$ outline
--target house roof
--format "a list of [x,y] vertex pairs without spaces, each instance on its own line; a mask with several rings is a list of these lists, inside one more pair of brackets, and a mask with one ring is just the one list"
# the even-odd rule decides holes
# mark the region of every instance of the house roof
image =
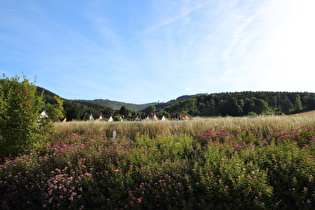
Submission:
[[94,120],[99,119],[104,116],[101,114],[92,114],[89,116],[92,116]]

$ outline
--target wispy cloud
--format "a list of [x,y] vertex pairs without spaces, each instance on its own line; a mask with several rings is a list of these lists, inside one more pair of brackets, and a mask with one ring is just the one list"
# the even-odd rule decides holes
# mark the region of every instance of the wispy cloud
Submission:
[[4,20],[0,22],[0,47],[6,50],[0,52],[0,69],[4,72],[10,72],[20,74],[23,68],[28,75],[38,75],[38,83],[66,98],[105,98],[139,103],[148,102],[153,99],[162,100],[170,100],[182,94],[193,94],[201,92],[211,92],[253,90],[278,90],[315,91],[312,80],[315,76],[313,57],[315,46],[313,24],[315,7],[312,0],[246,1],[229,0],[219,1],[193,0],[179,1],[160,0],[162,1],[149,1],[139,4],[113,1],[99,2],[81,2],[75,5],[64,2],[59,4],[51,3],[25,2],[21,4],[0,2],[0,18]]
[[[193,3],[189,3],[188,6],[186,1],[186,5],[184,5],[182,6],[181,4],[177,5],[176,6],[175,12],[179,14],[175,14],[175,16],[171,16],[159,23],[155,24],[156,25],[151,26],[145,30],[143,34],[147,35],[148,34],[158,30],[161,28],[165,27],[179,20],[184,20],[185,22],[185,18],[188,18],[191,13],[195,11],[205,7],[207,5],[209,5],[209,2],[205,2],[194,5],[190,5]],[[188,24],[191,22],[189,21],[188,20],[186,24]],[[179,10],[178,8],[179,6]]]

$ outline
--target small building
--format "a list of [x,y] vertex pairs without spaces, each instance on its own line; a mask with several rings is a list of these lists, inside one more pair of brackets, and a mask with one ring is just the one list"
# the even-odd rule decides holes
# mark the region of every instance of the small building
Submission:
[[103,115],[101,114],[91,114],[89,117],[90,120],[99,120],[103,119]]
[[114,121],[113,116],[112,114],[108,115],[105,115],[104,118],[106,118],[108,122],[113,122]]
[[148,115],[145,115],[141,116],[141,121],[149,121],[150,119]]
[[43,118],[48,118],[48,116],[45,111],[44,109],[40,114],[40,116],[38,116],[42,119]]
[[181,113],[180,114],[180,118],[183,119],[189,119],[188,115]]
[[41,123],[43,119],[48,119],[46,120],[51,121],[49,118],[49,117],[45,111],[44,109],[41,113],[40,111],[39,117],[38,115],[36,122],[39,123]]
[[155,113],[151,113],[148,115],[149,119],[150,119],[154,121],[157,121],[158,119]]
[[163,115],[159,115],[157,116],[158,120],[162,121],[166,121],[168,119]]
[[174,119],[189,119],[188,115],[181,113],[171,113],[171,118]]

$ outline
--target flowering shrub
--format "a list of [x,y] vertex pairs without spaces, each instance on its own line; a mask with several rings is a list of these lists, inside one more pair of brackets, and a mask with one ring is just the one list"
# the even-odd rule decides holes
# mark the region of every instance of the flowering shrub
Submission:
[[13,159],[7,159],[0,167],[0,208],[19,209],[65,208],[80,209],[86,208],[101,209],[204,209],[221,208],[226,209],[233,208],[315,208],[315,192],[314,129],[305,126],[287,133],[279,131],[275,131],[265,137],[258,132],[251,131],[245,128],[238,132],[230,133],[224,130],[220,130],[216,127],[194,137],[185,135],[173,136],[158,136],[152,139],[148,136],[139,136],[133,141],[119,134],[114,140],[101,135],[89,134],[79,135],[71,132],[59,139],[51,140],[50,144],[42,145],[40,151],[25,154]]

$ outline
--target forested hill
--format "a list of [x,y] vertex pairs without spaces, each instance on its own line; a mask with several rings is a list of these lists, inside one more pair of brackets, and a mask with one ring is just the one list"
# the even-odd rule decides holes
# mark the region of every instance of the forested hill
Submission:
[[143,111],[145,109],[149,106],[151,105],[155,105],[158,103],[156,103],[140,104],[125,103],[123,102],[113,101],[106,99],[96,99],[94,100],[83,100],[90,103],[91,103],[100,105],[108,107],[114,110],[120,110],[122,106],[126,107],[129,111],[130,110],[137,112]]
[[203,95],[208,95],[205,93],[197,93],[199,94],[191,95],[185,95],[178,97],[175,99],[169,101],[165,103],[161,103],[155,104],[157,110],[162,110],[169,106],[170,106],[178,102],[184,101],[189,99],[192,98]]
[[[69,120],[84,120],[89,119],[89,115],[97,113],[98,114],[105,114],[113,113],[113,109],[106,107],[102,105],[95,104],[87,101],[79,100],[69,100],[62,98],[63,100],[64,114],[68,121]],[[43,88],[39,87],[37,87],[37,94],[40,95],[43,91],[43,98],[45,102],[45,106],[56,103],[54,96],[59,96],[52,92]]]
[[165,111],[172,113],[173,112],[182,112],[194,116],[237,116],[261,114],[292,114],[311,110],[315,110],[315,93],[303,92],[252,92],[221,93],[215,94],[201,95],[184,101],[178,102],[165,108]]

